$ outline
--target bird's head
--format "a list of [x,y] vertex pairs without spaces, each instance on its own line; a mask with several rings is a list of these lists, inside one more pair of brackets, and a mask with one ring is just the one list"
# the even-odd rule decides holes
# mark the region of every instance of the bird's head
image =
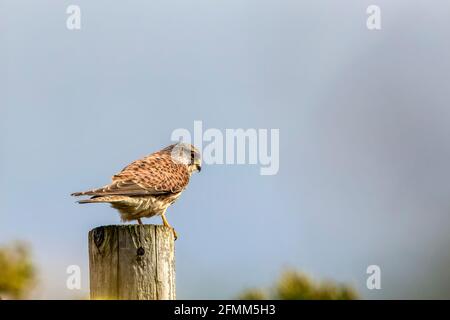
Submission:
[[171,145],[163,150],[165,150],[171,153],[172,160],[178,163],[181,163],[187,166],[189,173],[191,174],[196,171],[200,172],[201,170],[202,162],[201,155],[198,149],[191,144],[180,142],[181,143]]

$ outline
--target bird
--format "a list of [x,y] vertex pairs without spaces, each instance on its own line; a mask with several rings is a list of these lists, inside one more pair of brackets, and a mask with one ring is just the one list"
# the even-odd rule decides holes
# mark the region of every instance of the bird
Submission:
[[137,220],[139,225],[143,224],[141,219],[161,215],[163,225],[172,229],[175,240],[179,237],[174,229],[166,219],[166,209],[175,202],[186,188],[193,173],[201,171],[202,162],[200,151],[191,144],[180,142],[169,146],[133,162],[128,165],[121,171],[113,176],[111,183],[102,187],[86,191],[72,193],[71,196],[90,196],[90,198],[76,201],[80,204],[97,203],[108,203],[114,208],[119,211],[122,222]]

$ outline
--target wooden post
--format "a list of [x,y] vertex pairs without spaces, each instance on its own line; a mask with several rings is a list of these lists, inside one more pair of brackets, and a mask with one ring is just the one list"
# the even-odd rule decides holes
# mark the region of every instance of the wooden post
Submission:
[[160,225],[113,225],[95,228],[89,232],[89,257],[90,279],[90,293],[91,299],[147,300],[175,300],[175,273],[174,236],[171,228]]

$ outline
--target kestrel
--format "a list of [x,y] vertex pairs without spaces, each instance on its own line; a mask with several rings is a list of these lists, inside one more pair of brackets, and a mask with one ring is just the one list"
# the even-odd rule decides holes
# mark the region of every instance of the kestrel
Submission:
[[73,193],[72,196],[92,196],[88,199],[77,201],[81,204],[88,203],[110,203],[112,207],[119,211],[122,221],[128,221],[137,220],[139,224],[142,224],[141,218],[161,215],[164,225],[172,228],[176,240],[177,235],[166,219],[165,214],[168,207],[176,201],[188,184],[192,173],[196,171],[201,172],[201,157],[199,152],[193,145],[179,142],[131,163],[120,172],[112,177],[112,183],[100,188],[82,192]]

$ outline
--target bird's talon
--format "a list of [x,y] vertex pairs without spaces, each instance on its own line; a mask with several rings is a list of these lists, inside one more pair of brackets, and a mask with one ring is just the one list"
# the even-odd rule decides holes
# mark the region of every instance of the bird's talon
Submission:
[[174,228],[172,228],[173,233],[174,237],[175,242],[178,238],[178,235]]

